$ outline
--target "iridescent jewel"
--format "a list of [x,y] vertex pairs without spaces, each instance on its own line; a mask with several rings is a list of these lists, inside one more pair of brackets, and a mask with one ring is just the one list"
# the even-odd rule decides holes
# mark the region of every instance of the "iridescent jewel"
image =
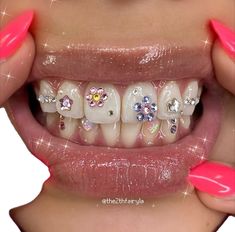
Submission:
[[167,111],[171,113],[178,113],[180,110],[180,102],[175,98],[171,99],[173,100],[168,101],[167,106]]
[[89,92],[86,96],[86,100],[88,101],[90,107],[94,107],[96,106],[101,107],[105,104],[104,103],[108,98],[108,96],[103,88],[99,88],[94,87],[90,88]]
[[70,111],[72,107],[73,101],[74,100],[70,99],[67,95],[65,96],[59,100],[61,109],[63,111]]
[[95,125],[86,118],[83,118],[81,121],[83,127],[86,131],[90,131],[94,126]]
[[177,130],[177,126],[176,125],[172,125],[170,129],[170,132],[173,134],[175,134]]
[[134,104],[133,109],[134,111],[138,113],[136,117],[138,121],[153,121],[155,117],[155,112],[157,111],[157,107],[156,103],[151,103],[151,98],[148,96],[144,96],[142,100],[142,102],[138,102]]

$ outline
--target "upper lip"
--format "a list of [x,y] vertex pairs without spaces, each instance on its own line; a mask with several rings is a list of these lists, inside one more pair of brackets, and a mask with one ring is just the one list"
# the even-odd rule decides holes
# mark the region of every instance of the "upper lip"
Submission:
[[[192,48],[173,45],[166,46],[158,44],[150,46],[142,46],[129,48],[121,47],[97,47],[89,45],[78,45],[70,49],[50,50],[39,50],[36,56],[29,82],[41,79],[51,78],[49,77],[85,81],[93,81],[119,83],[126,83],[136,81],[169,80],[173,80],[188,78],[206,78],[212,76],[213,71],[211,61],[209,48],[197,47]],[[45,64],[45,62],[51,56],[54,60],[53,64],[49,62]]]

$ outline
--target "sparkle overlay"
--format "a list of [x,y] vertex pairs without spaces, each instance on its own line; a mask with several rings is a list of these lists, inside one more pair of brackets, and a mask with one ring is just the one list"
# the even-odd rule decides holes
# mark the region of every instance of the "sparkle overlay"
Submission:
[[53,96],[47,96],[39,95],[38,100],[39,102],[43,104],[46,103],[55,103],[56,102],[56,98]]
[[72,106],[73,102],[72,98],[71,100],[67,95],[65,96],[59,100],[61,109],[63,111],[71,111]]
[[105,101],[108,99],[108,95],[107,94],[103,88],[99,88],[93,87],[91,88],[90,88],[89,92],[86,96],[86,100],[88,101],[90,107],[97,107],[95,106],[101,107],[103,106]]
[[133,108],[135,112],[137,112],[138,113],[136,117],[138,121],[153,121],[153,120],[155,116],[155,112],[157,111],[157,107],[156,103],[152,103],[151,100],[152,99],[148,96],[144,96],[141,103],[139,102],[135,103]]
[[173,99],[167,102],[167,111],[170,113],[178,113],[180,110],[180,105],[181,105],[179,101],[175,98],[173,98]]

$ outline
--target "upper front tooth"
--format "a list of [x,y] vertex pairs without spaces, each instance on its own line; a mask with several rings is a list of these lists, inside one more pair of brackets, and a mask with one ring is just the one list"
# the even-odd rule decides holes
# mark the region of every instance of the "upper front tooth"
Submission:
[[98,83],[89,83],[85,91],[84,106],[85,115],[88,120],[94,123],[101,124],[111,124],[116,122],[120,120],[120,108],[121,106],[119,93],[118,92],[114,85],[110,84]]
[[156,116],[157,104],[157,95],[155,90],[152,84],[150,83],[145,83],[141,82],[129,86],[126,90],[123,97],[122,104],[122,122],[127,123],[135,123],[139,121],[150,121],[154,120]]
[[41,82],[40,80],[39,89],[38,100],[39,100],[41,108],[43,112],[54,113],[56,112],[56,108],[55,97],[56,96],[55,92],[49,82],[42,80]]
[[162,120],[175,118],[179,118],[182,111],[183,105],[183,104],[179,88],[177,84],[173,81],[171,81],[166,84],[161,91],[158,100],[158,118],[162,119]]
[[189,83],[186,88],[183,95],[184,106],[183,109],[183,115],[192,115],[194,111],[195,107],[198,102],[198,83],[197,81],[193,81]]
[[80,90],[78,86],[68,81],[65,81],[60,87],[58,91],[56,99],[57,99],[56,108],[57,106],[57,111],[62,115],[66,117],[76,118],[75,119],[81,118],[84,116],[83,105],[83,98],[80,92]]

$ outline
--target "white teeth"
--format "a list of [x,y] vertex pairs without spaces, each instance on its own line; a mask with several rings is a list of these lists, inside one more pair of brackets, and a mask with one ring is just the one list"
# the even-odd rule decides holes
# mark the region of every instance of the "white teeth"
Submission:
[[127,147],[132,147],[134,146],[138,136],[141,130],[142,123],[138,122],[140,123],[122,123],[121,130],[121,140],[124,146]]
[[166,84],[161,91],[158,100],[158,118],[163,120],[175,118],[179,118],[182,111],[183,105],[183,104],[179,88],[177,84],[173,81],[171,81]]
[[88,120],[94,123],[103,124],[111,124],[119,121],[120,119],[120,108],[121,106],[119,93],[118,92],[114,86],[110,84],[98,83],[89,83],[85,91],[84,106],[85,115]]
[[58,113],[66,117],[76,118],[75,119],[81,118],[84,116],[83,105],[83,98],[81,94],[78,86],[70,82],[66,81],[60,86],[56,97],[57,101],[56,105]]
[[[156,111],[157,95],[155,90],[152,84],[150,83],[143,83],[139,82],[141,83],[134,84],[128,87],[125,92],[123,97],[122,104],[122,122],[127,123],[135,123],[139,121],[144,121],[143,117],[144,115],[147,120],[148,114],[151,119],[150,122],[152,119],[153,121],[156,116]],[[151,109],[153,108],[147,109],[148,108],[143,106],[145,106],[144,101],[145,97],[149,97],[150,103],[150,105],[153,104],[152,106],[155,107],[155,110]],[[136,107],[138,103],[139,111],[139,115],[136,109],[135,111],[135,105]],[[137,117],[137,115],[141,116],[138,121]]]
[[60,135],[62,138],[69,139],[73,136],[78,126],[78,120],[71,118],[64,117],[63,120],[64,125],[63,129],[60,130]]
[[190,116],[182,116],[180,119],[180,124],[183,128],[188,129],[189,129],[191,121],[191,120]]
[[198,102],[198,83],[197,81],[193,81],[189,83],[186,88],[183,95],[183,100],[184,104],[183,111],[183,115],[192,115],[194,111],[195,107]]
[[178,126],[179,122],[178,119],[171,119],[169,120],[163,120],[161,123],[161,130],[163,137],[163,141],[166,143],[171,143],[175,141],[177,137]]
[[55,113],[48,113],[46,116],[46,124],[48,128],[52,127],[55,123],[58,117],[59,116]]
[[88,127],[83,125],[83,123],[81,126],[81,130],[80,135],[82,140],[87,144],[94,144],[97,138],[99,130],[99,128],[97,124],[92,123],[91,125],[93,126],[88,126]]
[[160,122],[161,124],[160,120],[157,120],[157,119],[152,122],[144,122],[142,128],[141,132],[143,140],[146,145],[150,145],[154,144],[154,141],[157,135],[160,128]]
[[54,113],[56,112],[56,107],[55,96],[56,96],[55,92],[51,86],[48,82],[43,80],[44,81],[40,81],[39,88],[38,100],[39,100],[41,108],[43,112]]
[[117,122],[113,124],[101,124],[101,129],[103,133],[103,135],[107,145],[109,146],[113,146],[118,142],[120,134],[120,122]]

